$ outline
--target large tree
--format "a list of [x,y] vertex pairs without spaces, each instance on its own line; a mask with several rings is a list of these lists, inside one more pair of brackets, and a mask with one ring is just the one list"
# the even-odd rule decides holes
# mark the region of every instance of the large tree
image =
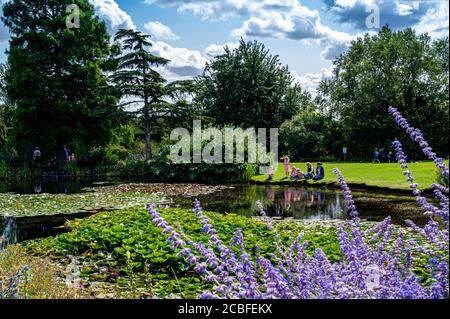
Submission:
[[246,42],[241,39],[239,47],[233,50],[225,46],[225,53],[218,56],[206,66],[204,74],[196,79],[199,85],[198,101],[205,107],[205,114],[213,119],[216,124],[228,124],[243,127],[279,127],[284,121],[293,117],[302,107],[308,99],[303,97],[304,93],[299,86],[293,83],[293,79],[286,66],[282,65],[278,56],[272,56],[262,43],[256,42]]
[[[111,94],[107,84],[107,77],[101,72],[110,51],[109,38],[105,25],[94,13],[94,9],[87,0],[10,0],[3,5],[3,22],[9,28],[11,35],[8,57],[9,70],[5,79],[8,98],[15,106],[12,134],[17,150],[24,158],[28,158],[32,148],[37,146],[42,149],[44,158],[57,154],[59,162],[63,161],[63,144],[76,150],[79,157],[87,153],[90,147],[103,144],[109,141],[113,121],[111,117],[117,111],[116,98]],[[70,15],[77,12],[67,10],[75,5],[79,8],[79,27],[71,27],[66,21],[73,22]]]
[[136,111],[132,112],[142,119],[145,136],[146,152],[146,160],[152,159],[152,141],[151,137],[152,129],[157,119],[177,118],[175,119],[185,118],[192,110],[191,106],[192,96],[190,97],[194,90],[192,81],[177,81],[169,83],[157,72],[156,68],[168,64],[169,60],[154,55],[149,52],[149,48],[153,45],[150,41],[150,36],[139,31],[122,29],[118,31],[115,37],[116,47],[118,48],[115,59],[115,70],[111,77],[124,101],[121,105],[123,108],[138,107]]
[[[347,52],[334,61],[334,73],[332,78],[323,82],[320,87],[320,99],[326,110],[334,117],[342,121],[343,133],[351,156],[358,158],[366,158],[371,157],[375,147],[387,147],[395,137],[399,138],[403,135],[387,112],[389,105],[396,106],[413,125],[422,129],[433,148],[442,155],[448,155],[449,111],[448,96],[448,63],[449,53],[448,38],[434,41],[426,34],[417,35],[412,29],[395,32],[385,27],[375,36],[366,35],[354,41]],[[407,153],[417,159],[422,155],[420,151],[413,143],[406,143]]]

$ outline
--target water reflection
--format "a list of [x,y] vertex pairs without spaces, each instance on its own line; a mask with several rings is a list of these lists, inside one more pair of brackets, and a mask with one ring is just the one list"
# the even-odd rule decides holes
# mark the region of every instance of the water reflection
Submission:
[[[287,218],[315,220],[344,219],[347,217],[347,207],[344,198],[339,192],[327,190],[315,189],[309,189],[305,187],[271,186],[245,185],[237,185],[234,189],[226,190],[219,193],[199,196],[204,209],[209,210],[218,211],[224,213],[234,213],[246,216],[255,216],[259,214],[255,203],[258,200],[262,202],[269,216],[280,218]],[[186,200],[181,200],[178,198],[174,198],[175,202],[184,207],[190,207],[192,199]]]
[[261,200],[266,206],[268,214],[275,217],[292,217],[296,219],[313,219],[320,220],[345,218],[347,209],[345,202],[339,193],[319,190],[310,190],[303,187],[298,188],[294,187],[289,187],[274,189],[268,186],[266,190],[267,195],[266,199]]

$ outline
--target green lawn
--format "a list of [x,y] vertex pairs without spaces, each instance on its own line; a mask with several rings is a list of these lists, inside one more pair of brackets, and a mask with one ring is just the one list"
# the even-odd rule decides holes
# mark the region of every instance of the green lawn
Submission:
[[[325,179],[318,183],[326,183],[337,182],[337,178],[332,171],[334,167],[338,167],[348,183],[361,184],[365,184],[371,186],[385,187],[395,189],[408,189],[409,187],[398,163],[384,163],[380,164],[366,163],[331,162],[324,163],[325,171]],[[415,180],[422,189],[427,188],[435,181],[437,169],[432,161],[426,161],[428,162],[412,163],[408,164]],[[284,171],[283,164],[279,163],[272,183],[281,182],[288,182],[292,180],[284,177]],[[291,169],[294,165],[304,171],[306,171],[306,163],[300,163],[296,162],[291,164]],[[253,181],[262,182],[266,179],[266,175],[257,175],[252,178]],[[313,184],[318,182],[308,181]]]

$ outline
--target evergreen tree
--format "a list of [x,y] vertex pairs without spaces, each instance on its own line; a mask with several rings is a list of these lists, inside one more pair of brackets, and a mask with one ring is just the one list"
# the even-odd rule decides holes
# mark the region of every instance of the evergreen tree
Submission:
[[191,102],[195,87],[192,81],[177,81],[167,84],[165,79],[155,70],[156,67],[163,66],[170,62],[167,59],[153,55],[147,50],[153,45],[150,41],[150,36],[138,31],[122,29],[118,31],[115,37],[116,44],[119,49],[115,59],[116,68],[111,78],[116,85],[125,102],[120,105],[126,107],[133,105],[139,108],[134,113],[142,118],[145,135],[146,153],[146,159],[150,160],[152,157],[151,139],[152,125],[158,119],[174,118],[178,120],[188,118],[194,109]]
[[115,41],[118,42],[121,50],[117,59],[117,68],[112,77],[112,79],[119,89],[122,96],[131,99],[121,105],[124,107],[131,104],[144,105],[137,111],[142,115],[144,127],[146,150],[146,159],[150,160],[152,156],[151,145],[151,122],[152,108],[157,104],[161,103],[164,95],[164,83],[167,81],[157,72],[152,68],[167,64],[168,60],[151,54],[146,50],[153,45],[149,40],[150,36],[138,31],[122,29],[118,31],[115,37]]
[[[15,105],[12,136],[18,152],[25,159],[29,159],[31,150],[38,145],[43,152],[43,157],[47,158],[57,154],[58,163],[64,161],[63,144],[76,150],[78,157],[86,155],[91,147],[104,144],[109,141],[111,129],[114,125],[113,117],[117,110],[117,99],[111,94],[107,84],[107,77],[103,74],[102,69],[110,51],[109,38],[105,25],[94,13],[94,9],[87,0],[11,0],[3,5],[3,22],[9,28],[11,35],[8,57],[9,71],[6,75],[6,90],[9,101]],[[76,12],[70,10],[75,4],[79,10],[79,28],[66,23],[76,21],[71,15]]]

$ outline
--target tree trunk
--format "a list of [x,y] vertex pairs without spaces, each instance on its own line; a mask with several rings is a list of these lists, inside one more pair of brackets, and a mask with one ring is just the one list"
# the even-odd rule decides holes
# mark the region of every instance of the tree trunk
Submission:
[[64,150],[64,146],[62,143],[58,142],[56,144],[56,169],[57,175],[59,175],[63,169],[66,162],[66,158]]
[[146,159],[147,161],[151,160],[152,156],[151,139],[151,133],[150,120],[148,112],[148,110],[145,110],[144,119],[145,138],[146,154]]

